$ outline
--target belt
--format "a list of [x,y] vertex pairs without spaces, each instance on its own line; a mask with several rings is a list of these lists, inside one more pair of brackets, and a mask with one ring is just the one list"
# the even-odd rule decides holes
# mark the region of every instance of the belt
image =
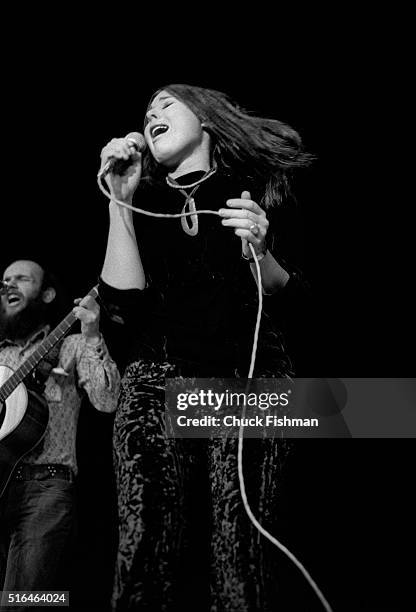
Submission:
[[53,478],[63,479],[72,482],[74,481],[74,474],[71,468],[58,464],[38,464],[40,465],[32,464],[20,464],[14,473],[13,478],[20,481],[27,480],[43,480]]

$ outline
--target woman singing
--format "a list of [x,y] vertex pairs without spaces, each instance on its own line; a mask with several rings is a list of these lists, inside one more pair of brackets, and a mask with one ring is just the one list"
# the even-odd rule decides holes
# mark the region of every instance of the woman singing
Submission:
[[[102,150],[102,165],[111,158],[125,162],[123,170],[116,164],[106,179],[114,199],[139,207],[157,214],[218,210],[220,215],[198,214],[173,219],[144,216],[111,201],[108,243],[103,269],[100,294],[115,319],[124,323],[129,341],[124,350],[126,364],[114,431],[115,463],[118,489],[119,543],[113,604],[115,610],[173,610],[177,606],[218,611],[268,610],[276,604],[278,582],[270,551],[246,515],[240,497],[237,473],[237,440],[220,438],[189,440],[168,438],[165,431],[164,377],[248,377],[257,307],[256,269],[251,244],[260,267],[264,299],[264,309],[254,377],[284,377],[294,374],[279,329],[279,318],[298,297],[303,283],[283,248],[285,228],[276,225],[279,212],[289,198],[291,172],[311,162],[296,131],[277,120],[262,118],[245,111],[222,92],[186,85],[168,85],[154,94],[146,111],[144,132],[147,148],[140,154],[129,138],[115,138]],[[244,460],[247,494],[254,512],[265,527],[273,530],[281,466],[289,446],[282,440],[249,440]],[[199,592],[192,595],[190,568],[194,571]],[[204,498],[199,511],[195,511],[196,495]]]

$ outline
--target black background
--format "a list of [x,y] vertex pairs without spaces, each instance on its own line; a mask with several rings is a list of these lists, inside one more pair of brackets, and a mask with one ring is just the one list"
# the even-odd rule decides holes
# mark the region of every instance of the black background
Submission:
[[[395,24],[389,23],[389,35],[373,21],[344,14],[314,15],[315,21],[300,28],[297,16],[267,24],[267,15],[240,23],[215,18],[201,34],[201,20],[193,16],[187,26],[181,20],[162,31],[159,23],[169,18],[151,12],[144,21],[136,22],[131,15],[115,15],[112,23],[86,22],[83,15],[48,15],[55,20],[32,28],[28,18],[24,31],[14,21],[12,43],[3,50],[3,181],[0,261],[2,268],[18,257],[44,260],[62,275],[73,298],[84,294],[95,282],[103,262],[107,225],[107,203],[95,184],[100,150],[110,138],[141,129],[144,110],[152,91],[167,83],[182,82],[224,90],[252,111],[284,120],[300,132],[308,149],[318,157],[313,167],[298,177],[297,192],[303,225],[304,271],[312,286],[313,301],[301,312],[294,351],[304,375],[328,377],[405,377],[414,375],[410,353],[414,340],[411,312],[411,227],[405,215],[407,201],[402,195],[403,157],[397,134],[407,133],[400,100],[401,51],[392,57],[390,36]],[[403,555],[414,550],[414,503],[411,499],[414,440],[304,440],[288,471],[283,506],[278,510],[282,528],[278,536],[303,561],[337,611],[410,610],[411,570]],[[116,522],[111,465],[111,416],[98,414],[84,401],[78,438],[80,511],[80,535],[75,566],[76,585],[73,598],[82,606],[106,609],[111,588]],[[284,610],[320,610],[313,594],[293,565],[282,561]]]

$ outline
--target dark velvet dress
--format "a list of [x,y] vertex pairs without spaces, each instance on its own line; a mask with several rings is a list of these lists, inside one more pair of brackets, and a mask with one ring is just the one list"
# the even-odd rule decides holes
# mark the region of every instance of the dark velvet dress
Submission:
[[[164,397],[165,377],[247,377],[257,310],[257,291],[248,262],[241,258],[241,241],[213,215],[198,215],[199,232],[193,237],[183,231],[180,219],[157,219],[135,214],[136,234],[147,280],[146,289],[118,291],[102,282],[100,292],[105,308],[124,334],[125,371],[114,427],[114,459],[118,490],[119,540],[113,601],[114,610],[208,610],[215,612],[277,609],[279,580],[274,562],[276,553],[251,524],[241,501],[237,470],[237,439],[171,439],[166,436]],[[244,454],[244,472],[249,503],[254,513],[265,528],[277,535],[274,520],[279,499],[280,474],[290,445],[283,440],[246,440]],[[297,295],[299,282],[294,273],[280,294],[266,296],[254,377],[284,377],[292,374],[290,361],[285,351],[278,325],[279,317]],[[229,178],[216,174],[200,184],[194,196],[197,209],[219,210],[229,198],[240,197],[245,186],[235,185]],[[183,194],[167,185],[152,191],[146,189],[136,198],[137,206],[156,212],[181,212],[185,199]],[[201,177],[197,172],[181,178],[184,185]]]

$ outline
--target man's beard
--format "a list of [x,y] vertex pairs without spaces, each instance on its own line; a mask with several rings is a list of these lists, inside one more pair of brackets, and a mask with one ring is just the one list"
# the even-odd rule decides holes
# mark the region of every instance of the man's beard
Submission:
[[23,340],[27,338],[38,329],[47,323],[48,316],[48,305],[43,302],[41,295],[30,299],[24,309],[14,314],[6,314],[4,308],[0,306],[0,340],[7,339],[14,341],[17,340]]

